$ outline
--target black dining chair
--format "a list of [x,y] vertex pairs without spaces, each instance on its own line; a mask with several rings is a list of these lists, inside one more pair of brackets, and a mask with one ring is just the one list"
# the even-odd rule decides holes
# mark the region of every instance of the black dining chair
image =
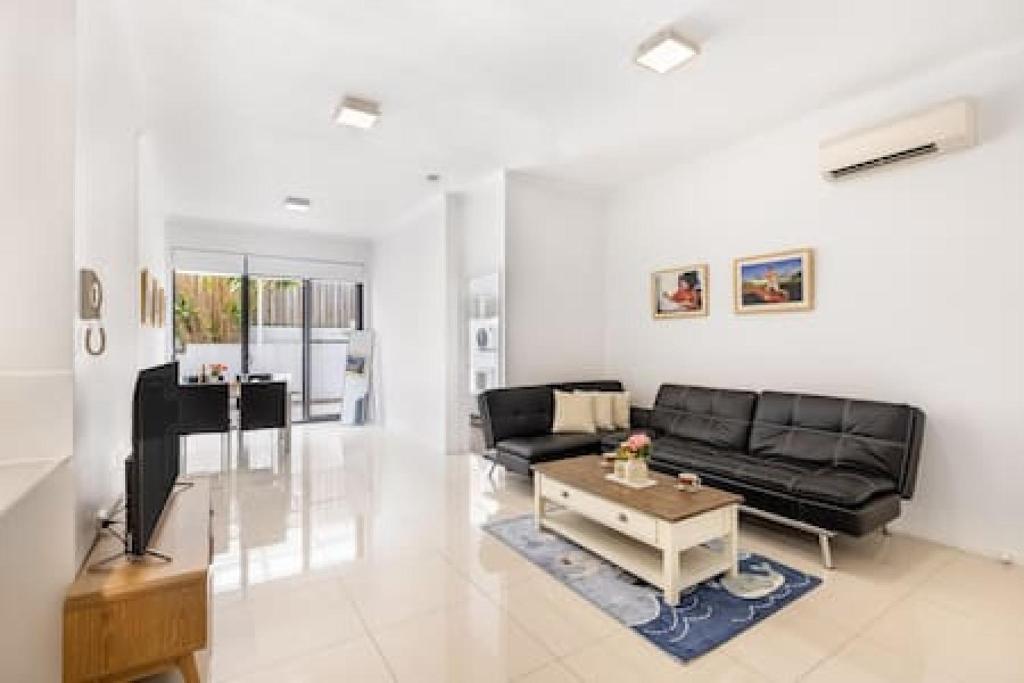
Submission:
[[243,434],[247,431],[266,429],[278,429],[278,446],[284,449],[285,453],[290,453],[291,439],[291,423],[288,400],[288,384],[283,381],[244,381],[240,383],[239,406],[239,453],[243,452]]
[[229,446],[228,439],[231,426],[230,417],[230,391],[228,383],[192,383],[179,385],[179,415],[177,425],[177,431],[181,438],[181,447],[180,452],[182,473],[187,471],[187,435],[218,433],[222,433],[221,453],[222,467],[226,467],[226,459]]

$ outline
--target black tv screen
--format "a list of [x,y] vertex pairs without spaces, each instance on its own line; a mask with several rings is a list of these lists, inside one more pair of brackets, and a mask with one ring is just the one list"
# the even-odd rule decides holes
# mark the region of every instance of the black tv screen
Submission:
[[179,414],[178,365],[174,362],[139,371],[133,396],[132,453],[126,462],[125,474],[126,492],[125,499],[128,551],[136,556],[145,554],[169,496],[179,476],[179,440],[177,430]]

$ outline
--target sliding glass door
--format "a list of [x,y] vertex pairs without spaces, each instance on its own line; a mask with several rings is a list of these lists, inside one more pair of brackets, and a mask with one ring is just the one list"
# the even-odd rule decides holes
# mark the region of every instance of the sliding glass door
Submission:
[[309,348],[308,352],[309,402],[308,409],[309,419],[337,419],[341,414],[345,383],[350,335],[361,327],[359,294],[361,287],[355,283],[336,280],[311,279],[307,281],[309,309]]
[[306,381],[304,369],[305,347],[304,280],[293,278],[250,276],[248,280],[248,374],[284,375],[288,381],[291,415],[293,422],[303,421],[307,418],[304,405]]
[[[239,274],[204,271],[208,262],[213,268],[230,267],[221,260],[201,259],[192,255],[191,270],[180,269],[174,272],[174,348],[184,381],[196,381],[213,364],[225,366],[224,375],[232,380],[237,375],[285,375],[288,381],[292,422],[340,419],[346,394],[346,377],[356,382],[366,377],[365,358],[349,358],[351,335],[363,329],[363,284],[339,278],[315,277],[326,268],[281,259],[261,260],[237,255]],[[297,275],[278,275],[290,271]]]

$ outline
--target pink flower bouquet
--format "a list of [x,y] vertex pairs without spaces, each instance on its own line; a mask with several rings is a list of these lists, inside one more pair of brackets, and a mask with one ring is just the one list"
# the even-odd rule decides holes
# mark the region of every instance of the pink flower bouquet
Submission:
[[620,457],[628,459],[646,459],[650,456],[651,444],[651,439],[645,433],[634,433],[625,441],[621,443],[618,450]]

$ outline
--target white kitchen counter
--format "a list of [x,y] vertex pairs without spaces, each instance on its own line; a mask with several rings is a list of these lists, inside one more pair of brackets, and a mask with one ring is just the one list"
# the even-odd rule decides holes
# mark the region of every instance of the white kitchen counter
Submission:
[[0,461],[0,515],[4,514],[18,502],[28,494],[58,466],[68,458],[46,460],[22,460]]

